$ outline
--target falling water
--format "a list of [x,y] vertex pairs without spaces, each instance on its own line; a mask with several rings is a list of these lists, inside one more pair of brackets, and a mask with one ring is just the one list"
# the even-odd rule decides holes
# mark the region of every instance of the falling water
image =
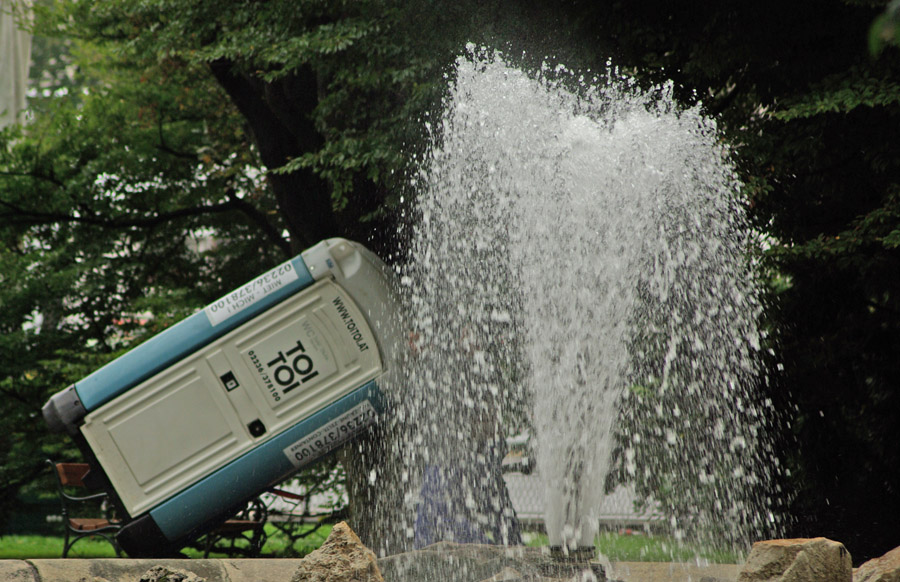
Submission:
[[405,529],[419,546],[439,538],[513,543],[519,540],[496,468],[508,434],[530,432],[545,490],[545,519],[551,543],[569,548],[592,545],[598,526],[598,510],[612,465],[620,467],[615,476],[654,497],[677,535],[708,530],[721,540],[744,542],[771,519],[768,505],[758,493],[764,488],[769,454],[764,438],[765,407],[756,398],[761,331],[756,327],[761,311],[738,184],[712,119],[675,104],[670,85],[641,91],[631,79],[612,73],[588,81],[556,66],[530,75],[508,64],[501,56],[473,51],[458,60],[442,115],[426,124],[433,141],[414,181],[419,200],[410,251],[411,264],[404,277],[413,322],[407,396],[398,413],[405,429],[403,457],[407,507],[419,517]]

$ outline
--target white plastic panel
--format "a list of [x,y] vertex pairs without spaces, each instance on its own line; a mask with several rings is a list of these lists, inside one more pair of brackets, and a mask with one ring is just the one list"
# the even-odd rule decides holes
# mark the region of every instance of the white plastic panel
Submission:
[[[138,484],[148,487],[154,478],[164,474],[171,466],[194,462],[234,443],[235,439],[232,429],[219,406],[212,401],[202,378],[191,371],[179,381],[165,387],[174,389],[154,391],[153,397],[137,404],[129,413],[115,416],[108,420],[108,432],[119,453],[128,464]],[[204,414],[194,415],[191,422],[177,430],[171,430],[169,419],[180,418],[185,410],[204,410]]]

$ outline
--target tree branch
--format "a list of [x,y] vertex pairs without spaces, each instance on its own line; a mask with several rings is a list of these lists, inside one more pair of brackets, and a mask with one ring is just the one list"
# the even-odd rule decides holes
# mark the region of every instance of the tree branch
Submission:
[[87,215],[83,216],[61,213],[39,212],[22,208],[0,199],[0,206],[5,207],[9,212],[0,212],[0,219],[10,224],[41,225],[59,223],[77,223],[108,228],[153,228],[163,223],[181,218],[233,211],[241,212],[264,233],[266,237],[288,256],[292,254],[291,245],[259,210],[248,202],[237,197],[234,190],[227,192],[228,202],[187,208],[140,218],[105,218]]
[[192,160],[198,160],[197,156],[193,154],[178,151],[169,146],[166,142],[163,130],[164,126],[162,113],[158,112],[157,114],[159,145],[156,146],[159,150],[178,158]]
[[29,172],[16,172],[0,171],[0,176],[17,177],[26,177],[40,180],[48,182],[60,188],[64,187],[64,184],[60,181],[51,177]]
[[244,200],[238,198],[232,190],[228,192],[229,201],[235,205],[237,210],[244,214],[263,231],[267,238],[280,248],[286,256],[291,256],[292,252],[291,245],[277,230],[266,217],[266,216],[255,207]]
[[32,406],[34,404],[32,402],[20,395],[15,391],[3,388],[0,388],[0,394],[4,395],[6,398],[10,398],[19,401],[19,402],[28,406]]
[[0,213],[0,218],[12,224],[36,225],[60,223],[77,223],[110,228],[152,228],[166,222],[181,218],[226,212],[234,210],[241,210],[240,205],[231,200],[223,203],[186,208],[139,218],[105,218],[93,216],[77,216],[63,213],[41,212],[25,209],[0,199],[0,206],[7,208],[10,212]]

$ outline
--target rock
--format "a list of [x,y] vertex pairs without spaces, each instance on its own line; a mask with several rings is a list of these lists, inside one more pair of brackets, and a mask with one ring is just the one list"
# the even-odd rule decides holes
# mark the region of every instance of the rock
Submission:
[[854,573],[853,582],[900,582],[900,546],[890,551],[881,557],[870,560],[862,564]]
[[483,582],[516,582],[522,579],[522,574],[516,570],[510,567],[504,567],[502,570],[493,576],[484,580]]
[[843,544],[821,537],[809,539],[781,539],[758,542],[753,545],[749,556],[738,578],[738,582],[853,582],[852,560]]
[[374,553],[364,545],[356,534],[344,521],[334,526],[329,536],[322,546],[305,557],[292,578],[292,582],[384,582]]
[[142,575],[139,582],[206,582],[205,578],[203,578],[193,573],[178,569],[170,568],[161,565],[153,567]]

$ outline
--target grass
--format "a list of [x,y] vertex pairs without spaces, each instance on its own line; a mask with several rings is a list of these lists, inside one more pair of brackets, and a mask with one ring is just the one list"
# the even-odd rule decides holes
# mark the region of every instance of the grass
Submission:
[[281,534],[274,526],[270,525],[265,526],[268,538],[262,549],[262,555],[273,555],[279,557],[301,557],[321,546],[327,538],[331,531],[332,525],[324,524],[317,531],[302,539],[295,542],[291,548],[287,547],[289,542],[285,535]]
[[612,561],[637,561],[654,562],[665,561],[686,562],[693,561],[699,558],[714,563],[737,563],[742,561],[736,552],[724,549],[713,549],[691,544],[678,543],[675,539],[665,536],[643,535],[639,534],[621,535],[610,532],[604,532],[598,538],[595,544],[601,553],[606,556]]
[[[64,538],[60,536],[32,535],[4,535],[0,540],[0,559],[33,559],[60,558],[62,553]],[[288,540],[271,525],[267,525],[266,530],[269,537],[262,550],[262,555],[289,556],[303,556],[321,545],[330,533],[331,527],[326,525],[314,534],[295,543],[291,550],[287,549]],[[89,537],[80,540],[69,550],[68,558],[115,558],[116,554],[111,544],[99,537]],[[202,558],[202,551],[186,547],[182,552],[188,557],[193,559]],[[225,554],[212,552],[210,558],[225,557]]]
[[[614,562],[620,561],[659,562],[664,561],[691,562],[699,558],[714,563],[738,563],[742,561],[739,555],[731,551],[710,549],[688,544],[680,544],[666,536],[637,533],[628,535],[611,532],[602,532],[597,538],[595,544],[599,552]],[[60,558],[64,539],[60,536],[20,535],[8,535],[0,538],[0,559],[27,559]],[[267,531],[269,537],[262,551],[263,556],[300,557],[322,544],[330,532],[330,526],[324,527],[310,537],[296,543],[292,549],[286,548],[287,540],[269,524]],[[87,538],[78,541],[68,555],[72,558],[114,558],[115,554],[111,545],[100,538]],[[546,534],[530,533],[526,535],[526,545],[539,547],[548,545]],[[190,558],[201,558],[203,553],[190,547],[182,552]],[[225,557],[224,554],[213,553],[210,557]]]
[[[668,536],[637,533],[623,534],[611,532],[602,532],[595,540],[595,545],[599,552],[613,562],[624,561],[649,562],[691,562],[699,559],[714,563],[740,563],[742,560],[739,554],[731,550],[707,548],[692,544],[680,543]],[[549,543],[545,534],[531,533],[526,538],[527,545],[536,547],[545,546]]]
[[[0,540],[0,559],[32,559],[55,558],[61,557],[63,546],[63,536],[23,535],[5,535]],[[111,545],[101,538],[87,538],[78,541],[69,552],[69,557],[76,558],[115,558],[115,553]]]

